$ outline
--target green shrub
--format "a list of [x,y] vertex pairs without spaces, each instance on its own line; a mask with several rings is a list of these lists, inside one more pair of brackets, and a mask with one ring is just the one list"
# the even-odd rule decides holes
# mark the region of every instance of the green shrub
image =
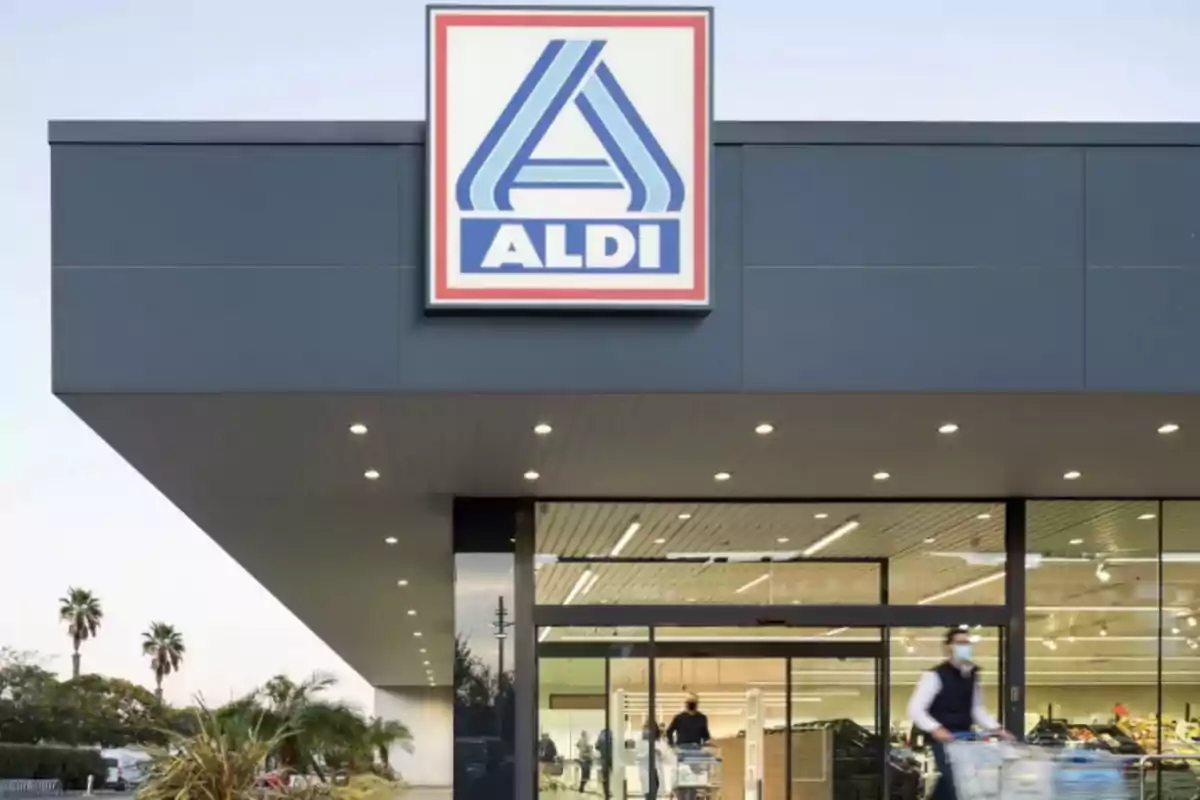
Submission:
[[100,753],[95,750],[53,746],[0,743],[0,779],[59,779],[65,790],[77,790],[86,788],[88,775],[93,775],[96,786],[102,784],[107,774],[107,768]]

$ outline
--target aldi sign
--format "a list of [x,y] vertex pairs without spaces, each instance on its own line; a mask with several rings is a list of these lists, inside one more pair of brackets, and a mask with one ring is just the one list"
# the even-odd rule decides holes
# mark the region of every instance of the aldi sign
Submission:
[[433,308],[556,308],[705,309],[710,305],[711,213],[711,9],[658,9],[455,7],[428,9],[428,307]]

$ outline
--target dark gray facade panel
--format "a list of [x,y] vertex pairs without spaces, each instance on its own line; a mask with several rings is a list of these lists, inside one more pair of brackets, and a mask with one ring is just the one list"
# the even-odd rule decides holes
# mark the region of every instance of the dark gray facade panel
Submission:
[[161,392],[394,390],[397,358],[396,302],[400,270],[393,268],[324,269],[146,269],[54,269],[53,274],[53,384],[56,392],[152,391]]
[[407,146],[398,148],[397,192],[399,214],[394,224],[398,243],[400,264],[419,267],[424,272],[427,255],[427,190],[425,153],[424,147]]
[[745,315],[743,354],[746,391],[1030,391],[1083,389],[1083,322],[1082,271],[1026,268],[931,269],[847,268],[839,269],[747,269],[744,274],[745,306],[755,311]]
[[1073,268],[1082,264],[1083,213],[1082,150],[1077,148],[890,146],[782,146],[744,147],[745,265],[750,266],[1025,266]]
[[1196,300],[1200,295],[1200,269],[1188,268],[1131,269],[1127,268],[1094,268],[1088,270],[1087,365],[1088,389],[1103,391],[1200,392],[1200,316],[1196,310]]
[[403,273],[400,331],[400,389],[410,391],[737,391],[741,385],[740,341],[743,309],[740,255],[742,223],[739,204],[740,152],[737,148],[718,148],[714,168],[715,197],[714,308],[707,316],[654,315],[426,316],[423,309],[423,274],[409,271]]
[[148,145],[64,145],[52,149],[53,265],[58,266],[395,266],[400,264],[397,222],[401,182],[424,178],[400,173],[401,146]]
[[1135,267],[1200,267],[1200,148],[1095,148],[1087,150],[1087,259],[1089,265]]

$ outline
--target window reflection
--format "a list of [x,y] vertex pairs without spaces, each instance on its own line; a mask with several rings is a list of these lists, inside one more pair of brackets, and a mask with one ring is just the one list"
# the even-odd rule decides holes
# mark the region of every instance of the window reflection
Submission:
[[455,764],[454,797],[467,800],[512,798],[514,791],[514,715],[512,661],[512,619],[514,580],[514,556],[510,553],[456,553],[455,558],[455,614],[456,636],[454,672],[455,688],[454,708]]

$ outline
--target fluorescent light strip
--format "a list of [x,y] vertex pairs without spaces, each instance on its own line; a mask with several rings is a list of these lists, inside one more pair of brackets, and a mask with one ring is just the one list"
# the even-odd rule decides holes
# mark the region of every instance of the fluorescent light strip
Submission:
[[538,637],[538,642],[543,642],[549,635],[553,629],[552,627],[544,627]]
[[591,570],[587,570],[579,577],[563,603],[564,606],[571,604],[581,592],[586,584],[590,582],[594,574]]
[[581,596],[585,596],[589,594],[598,582],[599,577],[598,573],[591,573],[591,578],[586,584],[581,592]]
[[1000,572],[967,582],[924,598],[918,601],[917,605],[924,605],[936,602],[971,590],[988,584],[1005,577],[1005,570]]
[[846,521],[803,551],[803,555],[807,557],[811,556],[822,550],[839,539],[860,527],[860,522],[853,518]]
[[629,525],[624,533],[610,552],[610,557],[618,557],[633,537],[637,534],[641,527],[641,522],[635,519]]
[[770,573],[765,573],[761,575],[735,590],[735,593],[741,594],[762,583],[770,579]]
[[[1163,552],[1162,557],[1163,563],[1189,564],[1200,564],[1200,552],[1191,552],[1175,553]],[[1106,559],[1110,564],[1119,563],[1157,563],[1159,559],[1156,557],[1111,557]]]

